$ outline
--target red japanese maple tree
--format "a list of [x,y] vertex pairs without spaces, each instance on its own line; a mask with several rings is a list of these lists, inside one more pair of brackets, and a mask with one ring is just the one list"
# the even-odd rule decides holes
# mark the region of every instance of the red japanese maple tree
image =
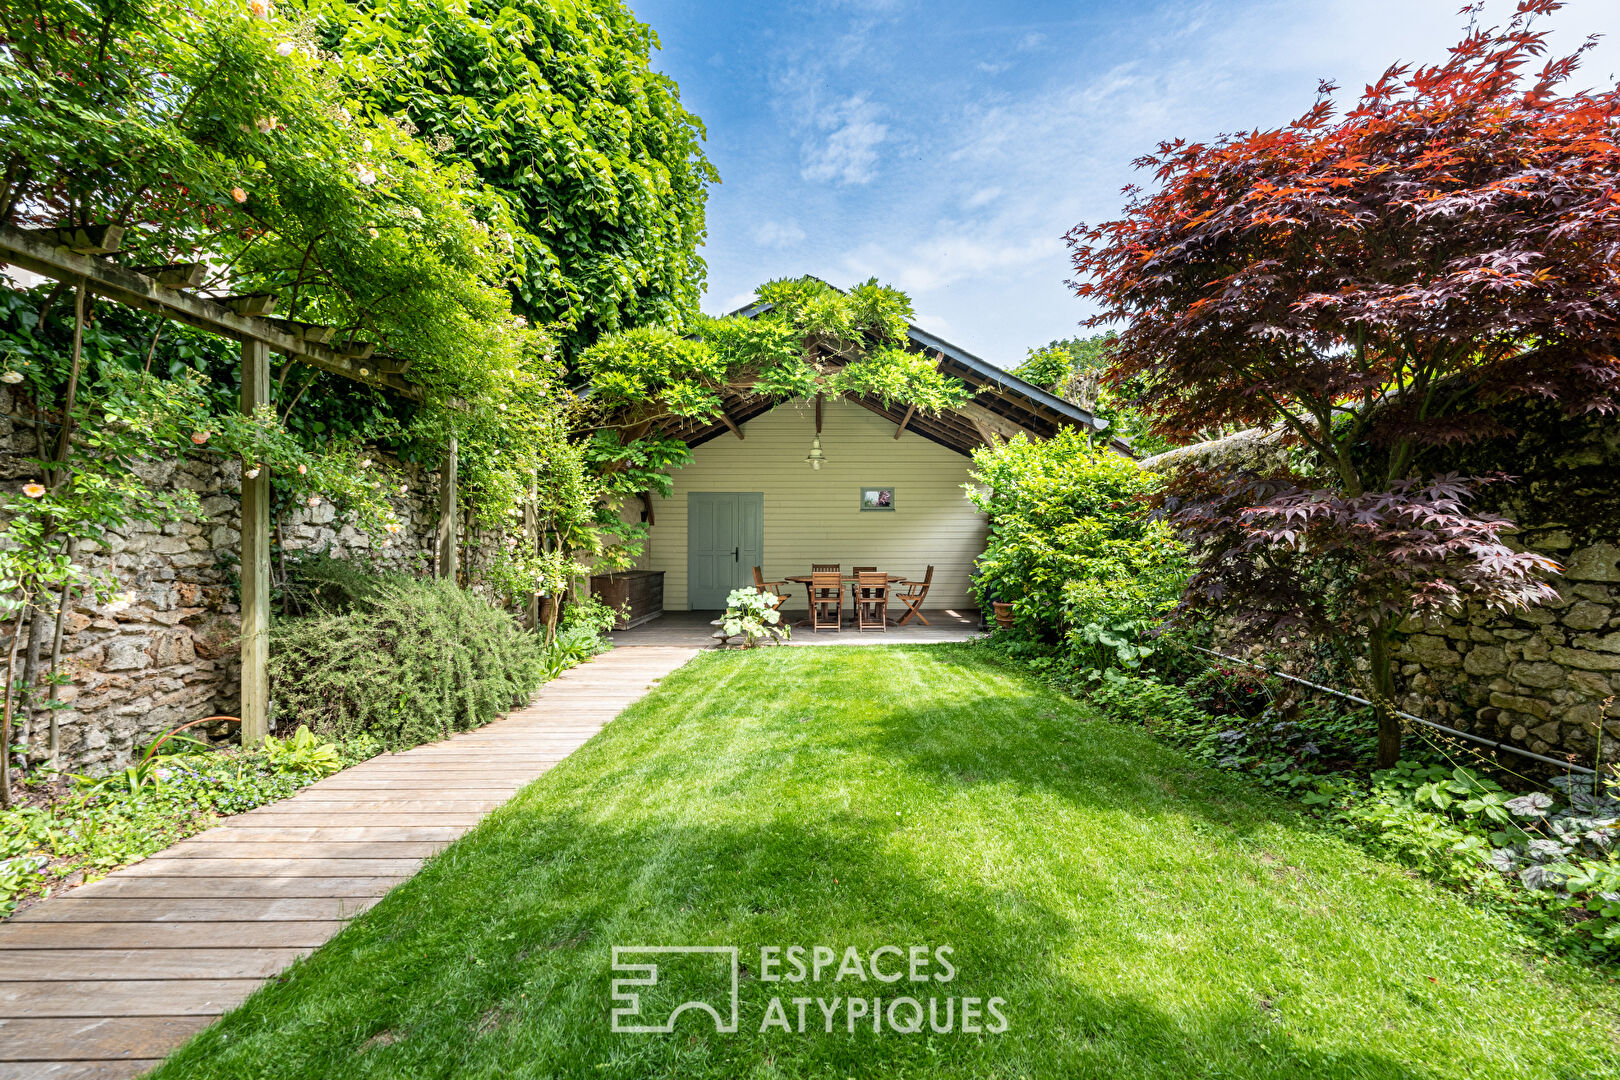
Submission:
[[1543,21],[1562,5],[1555,0],[1522,0],[1506,27],[1470,30],[1442,64],[1392,67],[1341,117],[1326,83],[1311,110],[1285,128],[1227,136],[1210,143],[1166,142],[1137,164],[1155,171],[1152,190],[1130,188],[1123,218],[1068,234],[1079,295],[1103,302],[1092,324],[1121,323],[1113,376],[1149,385],[1139,403],[1164,435],[1186,438],[1216,425],[1280,427],[1296,448],[1293,466],[1265,476],[1186,472],[1169,504],[1203,559],[1183,606],[1218,606],[1251,634],[1316,637],[1337,647],[1380,708],[1379,760],[1391,764],[1399,751],[1390,655],[1396,627],[1409,613],[1473,600],[1496,607],[1524,606],[1553,594],[1541,577],[1556,565],[1502,543],[1510,522],[1467,511],[1482,478],[1424,476],[1423,449],[1503,433],[1501,404],[1526,395],[1555,399],[1571,414],[1612,409],[1620,372],[1620,88],[1568,90],[1582,53],[1546,60]]

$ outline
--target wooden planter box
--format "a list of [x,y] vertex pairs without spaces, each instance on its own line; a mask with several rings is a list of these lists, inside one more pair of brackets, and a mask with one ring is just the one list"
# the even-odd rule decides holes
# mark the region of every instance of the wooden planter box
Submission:
[[608,575],[598,575],[591,578],[591,593],[614,609],[621,609],[627,602],[629,606],[628,619],[622,615],[614,628],[622,630],[637,626],[663,614],[663,571],[626,571]]

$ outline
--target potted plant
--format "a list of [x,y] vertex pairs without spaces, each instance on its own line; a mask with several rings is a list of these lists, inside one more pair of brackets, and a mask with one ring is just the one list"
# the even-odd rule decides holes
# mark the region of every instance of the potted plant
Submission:
[[1012,629],[1015,623],[1013,603],[993,600],[992,604],[996,625],[1001,629]]

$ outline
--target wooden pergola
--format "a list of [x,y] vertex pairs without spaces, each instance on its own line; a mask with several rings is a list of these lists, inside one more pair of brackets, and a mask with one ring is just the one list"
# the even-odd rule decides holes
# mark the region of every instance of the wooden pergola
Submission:
[[[423,398],[421,388],[404,377],[410,363],[376,354],[373,344],[353,341],[335,347],[330,344],[340,332],[335,328],[272,318],[273,295],[209,297],[192,291],[202,279],[203,264],[188,264],[133,270],[97,258],[119,250],[122,228],[21,230],[0,224],[0,263],[13,265],[89,293],[241,342],[241,410],[246,415],[271,402],[271,352],[417,402]],[[270,605],[270,475],[262,469],[258,476],[241,480],[241,728],[243,743],[260,742],[268,732],[268,636]],[[458,544],[457,529],[456,439],[450,438],[441,470],[436,560],[438,575],[454,577]]]

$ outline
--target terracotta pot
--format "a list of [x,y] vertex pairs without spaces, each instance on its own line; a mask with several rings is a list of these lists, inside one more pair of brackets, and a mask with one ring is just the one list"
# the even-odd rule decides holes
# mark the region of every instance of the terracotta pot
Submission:
[[1014,625],[1013,604],[1004,602],[993,602],[994,617],[998,627],[1004,629],[1011,629]]

